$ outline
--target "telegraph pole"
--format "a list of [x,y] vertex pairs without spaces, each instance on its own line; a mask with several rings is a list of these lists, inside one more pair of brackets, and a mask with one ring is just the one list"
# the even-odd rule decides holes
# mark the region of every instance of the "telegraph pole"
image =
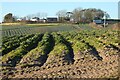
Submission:
[[106,27],[106,12],[104,12],[104,27]]

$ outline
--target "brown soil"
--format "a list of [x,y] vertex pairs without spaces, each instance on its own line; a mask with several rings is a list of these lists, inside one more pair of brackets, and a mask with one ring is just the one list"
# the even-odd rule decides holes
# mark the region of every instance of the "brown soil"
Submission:
[[[119,69],[118,62],[118,56],[119,58],[118,54],[109,54],[110,52],[119,53],[119,51],[111,49],[105,49],[107,50],[99,51],[99,55],[103,58],[102,60],[98,60],[97,58],[92,55],[86,53],[86,54],[81,53],[75,54],[74,55],[74,61],[75,59],[74,63],[71,63],[63,62],[62,59],[55,58],[57,57],[52,58],[54,60],[53,62],[48,65],[47,60],[46,63],[42,66],[37,66],[21,68],[19,66],[13,67],[6,67],[2,70],[4,71],[2,75],[0,75],[4,78],[116,78],[120,76],[119,74],[118,76],[118,67]],[[50,57],[48,61],[48,63],[50,59],[51,59]]]

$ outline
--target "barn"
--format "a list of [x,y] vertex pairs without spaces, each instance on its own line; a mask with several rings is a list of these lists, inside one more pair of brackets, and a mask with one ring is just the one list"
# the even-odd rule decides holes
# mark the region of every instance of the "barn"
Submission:
[[58,22],[58,18],[56,17],[48,17],[47,20],[47,22]]
[[[112,24],[120,22],[120,19],[105,19],[105,23],[110,24]],[[104,19],[94,19],[93,22],[97,24],[103,24],[104,23]]]

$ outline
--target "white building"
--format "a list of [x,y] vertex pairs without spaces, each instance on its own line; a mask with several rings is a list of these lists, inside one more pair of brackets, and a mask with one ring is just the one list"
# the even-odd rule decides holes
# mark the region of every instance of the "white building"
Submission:
[[30,21],[39,21],[36,19],[30,19]]
[[17,19],[17,21],[22,21],[22,19]]

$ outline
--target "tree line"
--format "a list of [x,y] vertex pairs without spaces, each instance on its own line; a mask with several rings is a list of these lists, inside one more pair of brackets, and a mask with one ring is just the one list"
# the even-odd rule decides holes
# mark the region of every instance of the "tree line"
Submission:
[[88,23],[93,21],[93,19],[101,19],[105,17],[106,18],[110,18],[110,15],[104,11],[100,9],[92,8],[85,9],[79,8],[75,8],[73,11],[69,12],[66,10],[61,10],[56,13],[56,14],[58,17],[60,22],[62,22],[71,21],[69,20],[76,22],[80,22],[85,23],[83,22],[87,23],[86,22]]
[[[71,22],[71,21],[75,23],[77,22],[81,23],[79,22],[84,23],[89,23],[93,21],[93,19],[101,19],[105,17],[106,18],[110,18],[110,15],[104,11],[100,9],[92,8],[84,9],[80,8],[76,8],[72,11],[63,10],[59,10],[56,14],[58,17],[58,21],[61,22]],[[42,18],[43,19],[47,17],[47,13],[39,13],[32,15],[28,15],[22,18],[23,20],[27,20],[25,19],[29,20],[34,17]],[[16,16],[12,16],[14,15],[11,13],[9,13],[5,15],[4,18],[4,22],[14,22],[20,17]]]

